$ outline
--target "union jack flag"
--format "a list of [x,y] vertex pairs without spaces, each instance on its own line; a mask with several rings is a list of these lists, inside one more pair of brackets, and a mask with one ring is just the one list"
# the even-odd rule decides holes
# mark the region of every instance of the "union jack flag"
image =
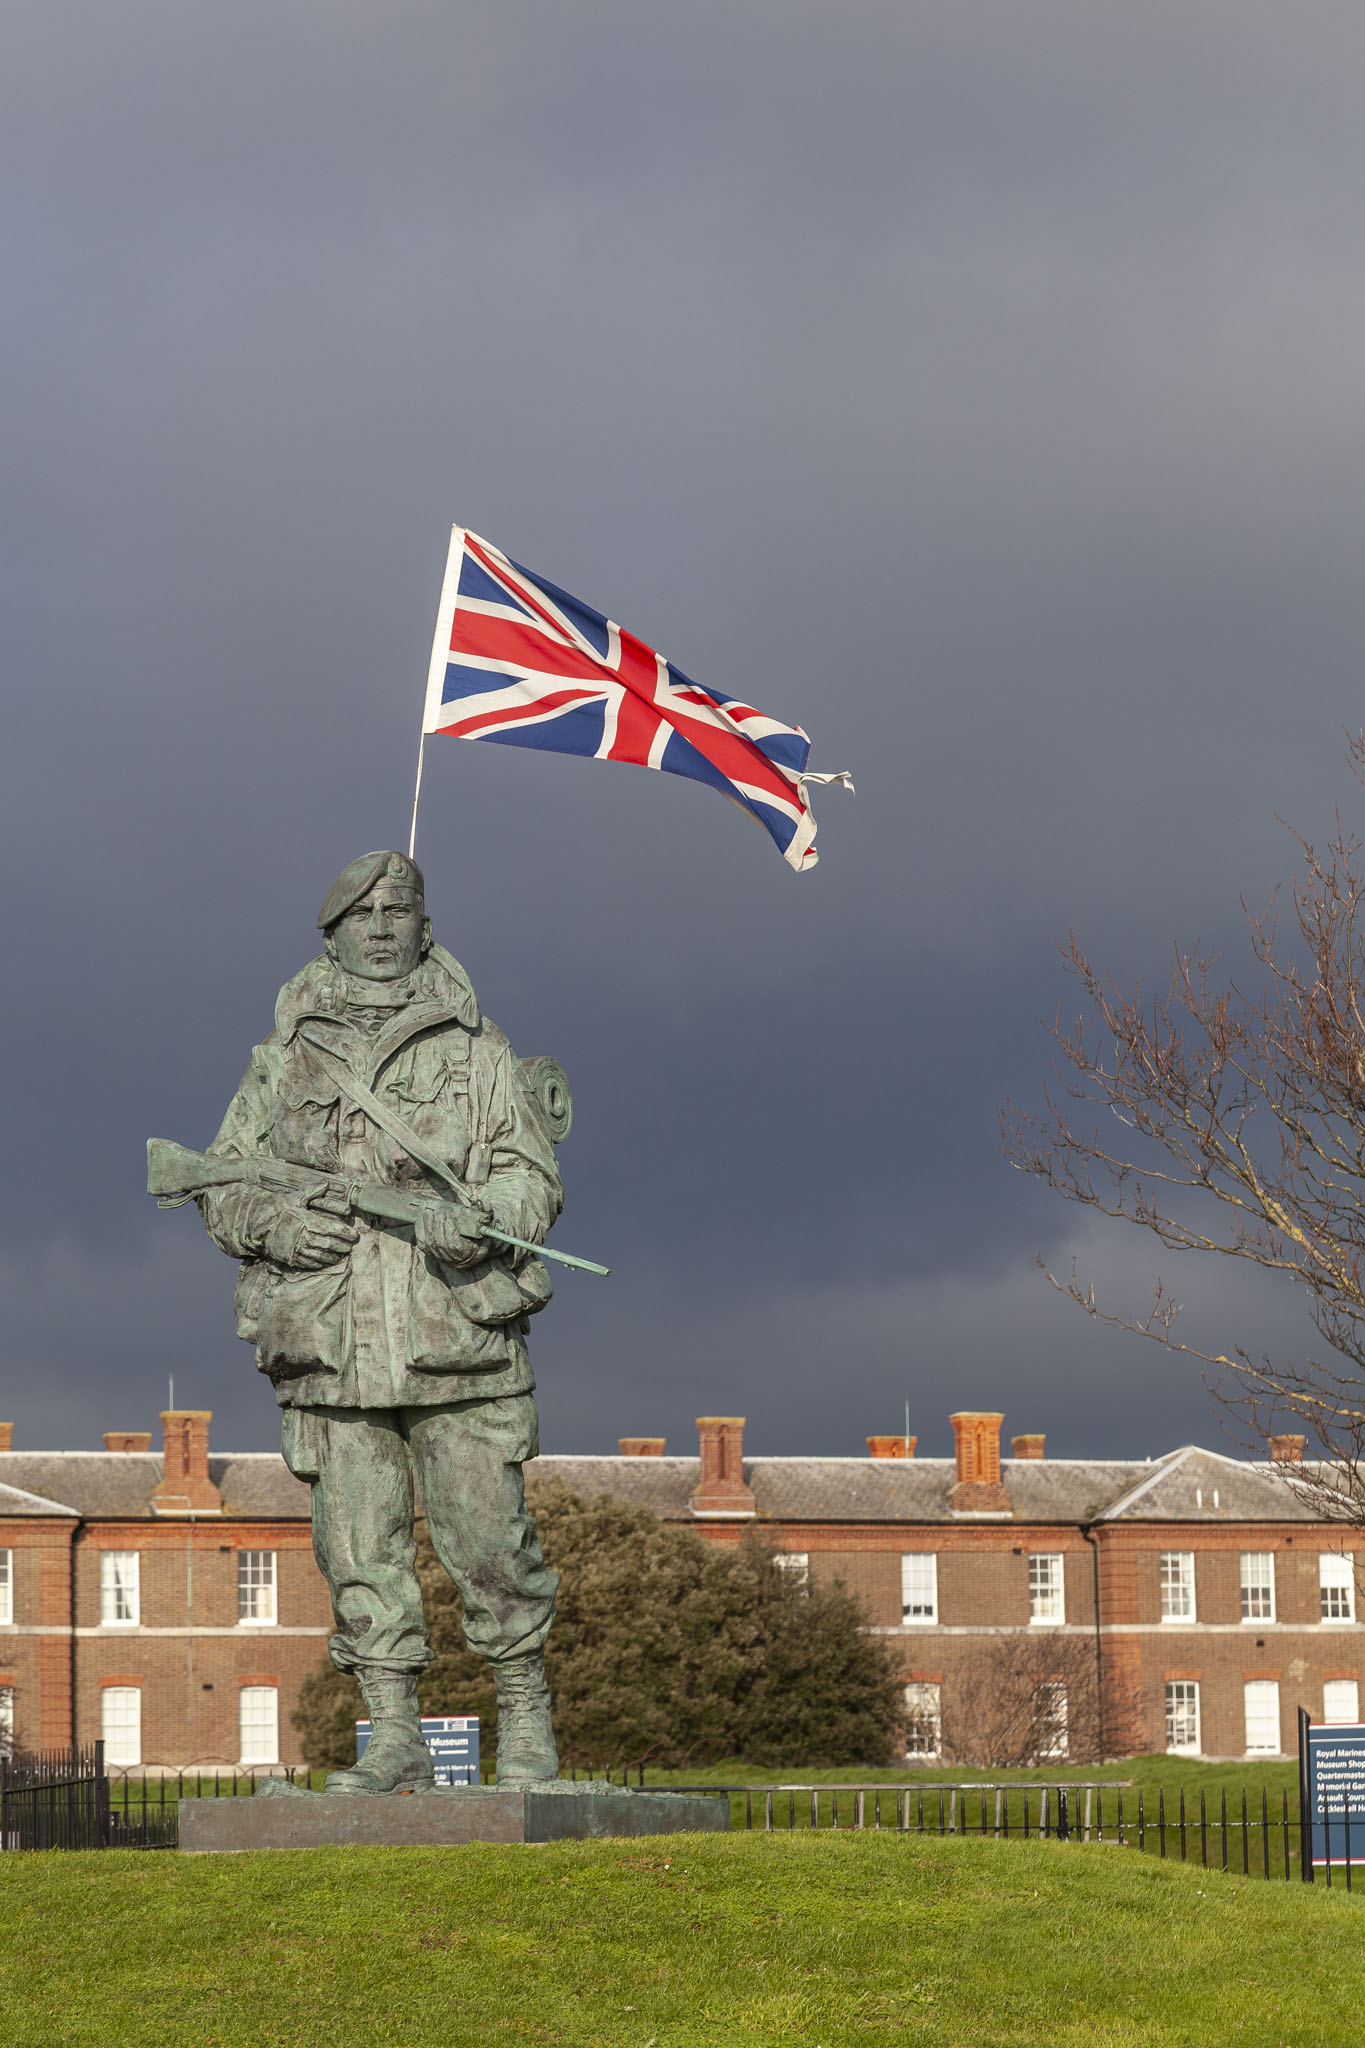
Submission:
[[697,685],[654,649],[547,580],[532,574],[474,533],[455,526],[452,533],[432,652],[423,731],[641,765],[708,783],[749,812],[769,833],[795,870],[816,865],[815,826],[807,795],[807,783],[852,783],[847,774],[811,774],[806,766],[811,743],[802,728],[782,724],[743,702]]

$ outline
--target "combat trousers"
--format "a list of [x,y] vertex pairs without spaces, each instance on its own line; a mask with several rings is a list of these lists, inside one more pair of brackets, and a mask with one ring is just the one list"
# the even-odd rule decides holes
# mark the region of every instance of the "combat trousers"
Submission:
[[283,1452],[292,1472],[311,1482],[314,1555],[330,1587],[336,1630],[328,1647],[335,1667],[421,1671],[432,1659],[415,1570],[414,1473],[436,1554],[462,1596],[465,1638],[471,1651],[496,1660],[542,1648],[552,1622],[558,1575],[547,1567],[524,1495],[521,1464],[537,1450],[535,1398],[527,1394],[449,1404],[388,1409],[286,1409]]

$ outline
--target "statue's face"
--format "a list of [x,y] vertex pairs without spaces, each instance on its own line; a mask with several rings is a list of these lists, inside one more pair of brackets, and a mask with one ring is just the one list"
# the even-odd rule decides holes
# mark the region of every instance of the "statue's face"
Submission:
[[397,980],[413,972],[431,939],[422,899],[406,885],[382,878],[326,932],[326,952],[346,972],[367,979],[379,981]]

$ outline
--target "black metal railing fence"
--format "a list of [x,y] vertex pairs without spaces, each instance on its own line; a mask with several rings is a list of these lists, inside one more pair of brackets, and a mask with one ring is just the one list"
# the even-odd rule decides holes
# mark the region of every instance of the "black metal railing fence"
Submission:
[[[744,1831],[883,1830],[905,1835],[1110,1845],[1266,1881],[1313,1877],[1312,1829],[1305,1842],[1299,1802],[1265,1787],[1174,1789],[1059,1777],[1048,1781],[983,1783],[954,1781],[750,1784],[660,1782],[648,1789],[728,1795],[733,1828]],[[266,1775],[320,1787],[323,1774],[293,1768],[108,1774],[100,1742],[85,1750],[28,1754],[0,1761],[0,1850],[175,1847],[182,1798],[250,1796]],[[1365,1817],[1346,1806],[1321,1816],[1327,1860],[1317,1862],[1326,1883],[1352,1888],[1352,1834],[1357,1860],[1365,1859]],[[571,1778],[645,1786],[643,1767],[571,1770]],[[486,1766],[478,1781],[496,1782]]]

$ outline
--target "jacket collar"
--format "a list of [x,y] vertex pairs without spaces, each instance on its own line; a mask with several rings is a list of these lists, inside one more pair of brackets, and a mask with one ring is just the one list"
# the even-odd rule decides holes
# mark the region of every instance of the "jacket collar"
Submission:
[[[473,987],[463,967],[440,946],[433,946],[410,980],[408,1002],[395,1009],[394,1022],[386,1027],[373,1046],[372,1062],[375,1072],[415,1034],[453,1020],[472,1033],[480,1027],[480,1011]],[[283,1044],[291,1044],[305,1023],[336,1024],[345,1014],[350,996],[345,979],[325,954],[309,963],[280,990],[275,1013],[276,1029]]]

